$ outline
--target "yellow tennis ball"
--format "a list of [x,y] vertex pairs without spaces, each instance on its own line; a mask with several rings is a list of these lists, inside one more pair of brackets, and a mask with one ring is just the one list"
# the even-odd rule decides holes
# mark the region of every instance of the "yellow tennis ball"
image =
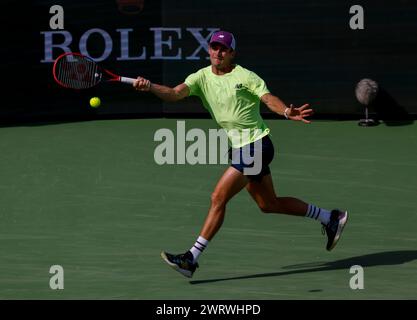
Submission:
[[90,106],[96,108],[100,106],[101,102],[101,101],[98,97],[94,97],[90,99]]

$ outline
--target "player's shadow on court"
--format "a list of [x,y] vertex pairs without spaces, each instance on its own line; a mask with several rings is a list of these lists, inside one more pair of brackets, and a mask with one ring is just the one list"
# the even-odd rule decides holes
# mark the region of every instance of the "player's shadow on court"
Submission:
[[343,269],[349,269],[355,265],[359,265],[364,268],[369,267],[387,265],[397,265],[406,263],[417,259],[417,250],[405,250],[401,251],[392,251],[363,255],[340,260],[328,262],[318,262],[294,265],[286,266],[282,268],[290,271],[256,274],[233,277],[222,278],[190,281],[190,284],[199,284],[224,281],[272,277],[283,276],[315,272],[319,272]]

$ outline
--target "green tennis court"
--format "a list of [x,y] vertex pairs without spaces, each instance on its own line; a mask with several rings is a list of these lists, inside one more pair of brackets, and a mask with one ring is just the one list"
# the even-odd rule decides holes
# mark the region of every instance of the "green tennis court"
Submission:
[[[267,120],[276,149],[276,155],[271,167],[278,194],[295,196],[325,208],[338,207],[349,210],[350,219],[337,247],[331,252],[326,251],[320,224],[309,219],[261,213],[245,191],[234,198],[228,207],[223,227],[199,260],[200,266],[191,281],[172,270],[160,258],[160,250],[178,253],[189,248],[195,241],[208,209],[211,191],[227,165],[156,165],[153,154],[158,143],[153,138],[155,131],[161,128],[176,129],[176,119],[137,119],[0,127],[1,164],[0,251],[0,298],[5,299],[416,299],[417,290],[417,125],[396,126],[358,127],[356,121],[316,121],[309,125],[279,120]],[[61,265],[64,270],[64,290],[51,290],[49,286],[51,265]],[[364,268],[364,290],[352,290],[349,285],[352,275],[349,270],[355,264]],[[213,120],[186,120],[186,128],[214,128]]]

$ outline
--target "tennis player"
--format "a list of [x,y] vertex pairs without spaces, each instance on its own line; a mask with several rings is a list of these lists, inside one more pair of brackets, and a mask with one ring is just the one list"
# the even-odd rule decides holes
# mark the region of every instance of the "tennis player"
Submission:
[[[213,34],[209,42],[209,52],[211,65],[201,69],[187,77],[184,82],[173,88],[153,83],[139,76],[132,86],[140,91],[149,91],[165,101],[177,101],[192,95],[198,96],[215,121],[227,132],[231,147],[230,156],[231,163],[217,183],[211,197],[211,205],[199,236],[193,246],[186,253],[179,254],[161,253],[162,258],[172,267],[187,277],[192,277],[198,265],[197,261],[223,223],[227,202],[245,187],[262,212],[267,213],[276,213],[307,217],[320,221],[327,235],[327,250],[332,250],[338,242],[348,217],[347,212],[336,209],[330,211],[305,202],[293,197],[280,197],[276,195],[269,165],[274,156],[274,147],[269,135],[270,130],[261,117],[259,109],[261,101],[274,112],[291,120],[311,123],[306,118],[314,113],[307,103],[300,107],[288,106],[276,96],[270,93],[264,81],[256,74],[234,63],[236,51],[236,42],[232,33],[220,31]],[[253,157],[253,162],[247,161],[249,155],[260,154],[261,166],[256,174],[247,174],[257,158]],[[243,131],[251,133],[243,135]]]

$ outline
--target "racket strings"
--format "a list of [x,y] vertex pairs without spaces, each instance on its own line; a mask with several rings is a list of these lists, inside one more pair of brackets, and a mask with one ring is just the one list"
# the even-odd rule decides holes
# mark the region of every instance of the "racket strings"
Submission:
[[94,61],[87,59],[81,56],[68,55],[61,58],[58,62],[56,66],[55,75],[58,81],[59,81],[65,86],[76,89],[86,89],[91,87],[95,85],[100,81],[100,77],[99,73],[98,66]]

